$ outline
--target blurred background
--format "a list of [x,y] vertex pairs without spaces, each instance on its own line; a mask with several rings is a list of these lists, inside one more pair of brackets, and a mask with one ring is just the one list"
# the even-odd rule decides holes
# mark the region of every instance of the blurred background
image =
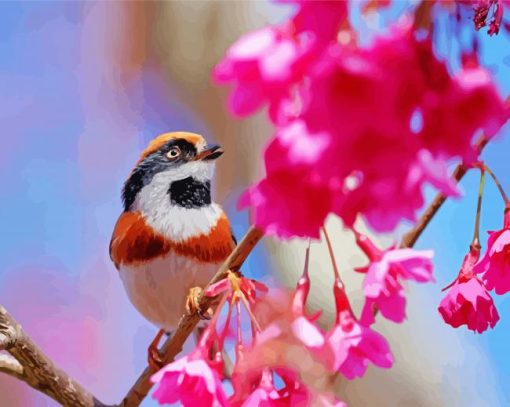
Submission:
[[[261,172],[261,152],[272,131],[263,112],[246,120],[233,119],[225,109],[227,89],[213,86],[209,74],[226,49],[242,33],[282,20],[292,12],[292,7],[265,2],[176,1],[170,2],[0,2],[0,183],[2,190],[0,207],[0,301],[54,361],[107,404],[120,401],[146,364],[146,348],[157,330],[137,313],[127,298],[107,253],[110,235],[121,209],[120,192],[123,182],[147,141],[165,131],[185,130],[200,133],[225,147],[226,153],[218,163],[214,197],[225,205],[236,235],[241,238],[249,223],[248,213],[236,211],[237,197]],[[444,325],[436,309],[441,297],[440,289],[455,278],[472,233],[478,177],[474,172],[463,181],[464,199],[446,203],[418,243],[419,248],[433,248],[436,253],[436,284],[409,286],[408,321],[401,325],[384,322],[376,324],[388,337],[397,361],[391,371],[371,368],[363,380],[338,383],[338,393],[351,406],[510,406],[510,353],[507,349],[510,337],[510,301],[508,296],[495,298],[501,318],[495,329],[481,335]],[[273,276],[292,286],[302,269],[305,243],[298,241],[281,243],[266,239],[248,260],[244,273],[252,277]],[[328,228],[350,292],[359,298],[360,279],[350,269],[365,263],[349,233],[344,232],[338,219],[329,219]],[[507,96],[510,91],[509,42],[505,34],[490,38],[480,31],[482,61],[489,66]],[[326,321],[331,305],[330,286],[331,272],[325,244],[312,244],[313,307],[325,309]],[[0,406],[52,406],[56,403],[12,378],[0,374]],[[509,137],[502,137],[487,147],[483,156],[510,189]],[[484,205],[482,230],[500,228],[503,208],[496,189],[489,183]],[[380,16],[352,16],[364,36],[380,27],[408,4],[397,2]],[[445,22],[437,41],[446,59],[457,55]],[[384,236],[380,242],[390,245],[396,236]],[[156,405],[148,397],[143,406]]]

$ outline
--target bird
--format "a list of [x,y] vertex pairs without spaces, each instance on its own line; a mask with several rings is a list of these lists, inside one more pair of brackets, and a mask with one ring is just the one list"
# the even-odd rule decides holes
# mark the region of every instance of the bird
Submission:
[[198,297],[205,286],[233,250],[236,244],[228,217],[222,207],[211,200],[211,182],[216,161],[224,152],[219,145],[208,145],[202,135],[181,131],[162,134],[153,139],[143,151],[124,184],[122,191],[123,212],[119,216],[113,231],[109,248],[110,257],[116,268],[130,301],[143,316],[160,329],[148,348],[148,364],[156,370],[161,366],[161,356],[158,350],[158,344],[164,333],[171,334],[185,312],[197,312],[207,318],[198,307]]

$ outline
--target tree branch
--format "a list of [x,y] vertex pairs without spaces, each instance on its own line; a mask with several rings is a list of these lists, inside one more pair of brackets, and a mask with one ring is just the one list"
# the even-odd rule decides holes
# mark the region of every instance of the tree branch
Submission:
[[0,354],[0,371],[22,380],[35,389],[45,394],[65,406],[96,407],[104,405],[78,383],[72,379],[64,372],[55,366],[51,360],[43,353],[6,310],[4,307],[0,306],[0,348],[7,350],[9,354]]
[[[228,270],[238,270],[244,262],[247,257],[262,237],[263,233],[259,228],[252,226],[203,291],[199,299],[200,309],[206,310],[214,303],[214,299],[207,297],[203,294],[209,286],[221,280],[226,277]],[[197,314],[187,314],[182,316],[176,331],[166,341],[162,347],[163,363],[170,363],[182,349],[182,347],[186,340],[200,320]],[[143,372],[122,401],[120,406],[131,407],[138,406],[147,395],[152,386],[150,381],[150,377],[153,373],[148,366]]]
[[[442,194],[438,194],[424,212],[414,227],[403,236],[400,247],[405,248],[412,248],[416,242],[439,209],[444,203],[448,197]],[[452,176],[458,183],[462,179],[467,172],[469,168],[462,164],[459,164],[455,169]],[[475,144],[478,154],[480,154],[489,141],[485,136],[481,136]]]
[[23,380],[24,371],[23,367],[14,357],[9,354],[0,354],[0,372],[2,372],[17,378]]

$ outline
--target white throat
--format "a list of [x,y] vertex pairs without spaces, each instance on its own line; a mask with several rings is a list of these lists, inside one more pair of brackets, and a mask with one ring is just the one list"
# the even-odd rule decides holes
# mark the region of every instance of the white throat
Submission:
[[193,162],[181,167],[156,174],[152,179],[150,183],[140,190],[132,206],[132,210],[141,212],[148,224],[157,231],[173,241],[179,242],[203,234],[207,234],[217,223],[223,212],[220,206],[215,203],[197,208],[185,208],[171,203],[168,191],[171,183],[191,176],[198,181],[206,181],[211,179],[214,168],[213,163],[203,162]]

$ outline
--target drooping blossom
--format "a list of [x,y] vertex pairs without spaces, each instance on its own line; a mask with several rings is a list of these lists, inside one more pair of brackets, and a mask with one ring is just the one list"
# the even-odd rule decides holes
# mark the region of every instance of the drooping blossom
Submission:
[[195,352],[167,365],[151,377],[151,382],[159,384],[153,395],[154,398],[161,404],[170,404],[179,402],[184,406],[195,406],[199,399],[201,404],[214,407],[227,406],[227,398],[222,387],[221,381],[216,371],[212,369],[202,356],[200,352]]
[[366,273],[363,288],[366,299],[365,310],[362,320],[366,324],[370,324],[374,321],[372,309],[374,305],[380,310],[382,315],[391,320],[400,323],[405,319],[405,307],[406,301],[401,280],[412,280],[418,282],[424,282],[433,281],[433,265],[431,260],[433,255],[433,251],[419,251],[407,248],[401,249],[390,249],[383,251],[376,247],[368,237],[355,231],[357,244],[363,250],[370,260],[369,266],[360,270]]
[[345,293],[338,281],[335,285],[335,298],[337,306],[337,318],[335,326],[327,334],[327,340],[333,355],[331,363],[332,368],[339,371],[347,378],[351,380],[357,377],[363,377],[370,362],[379,367],[384,368],[390,368],[393,364],[393,357],[386,339],[380,334],[368,327],[364,325],[355,318],[351,310]]
[[277,371],[286,385],[279,391],[281,398],[282,406],[306,406],[329,407],[347,407],[345,403],[337,399],[334,395],[327,392],[322,392],[309,386],[305,385],[297,379],[297,375],[283,369],[278,369]]
[[461,269],[457,278],[449,288],[448,292],[439,305],[438,309],[445,322],[455,328],[466,324],[468,329],[480,333],[495,326],[499,319],[499,315],[491,297],[484,284],[476,275],[473,269],[479,258],[480,254],[480,248],[473,244],[465,257]]
[[188,355],[166,365],[151,377],[151,382],[160,384],[152,396],[161,404],[180,402],[184,406],[195,406],[198,399],[205,405],[219,407],[228,405],[227,400],[221,381],[223,369],[223,361],[222,352],[230,318],[230,306],[225,327],[220,335],[217,331],[217,325],[221,310],[227,299],[227,295],[223,295],[210,322],[202,334],[194,351]]
[[261,375],[260,382],[256,388],[244,395],[244,397],[239,394],[239,391],[235,392],[233,396],[229,400],[229,405],[232,407],[255,407],[259,406],[264,407],[272,407],[281,406],[281,398],[279,393],[275,388],[272,377],[272,372],[265,368]]
[[[305,305],[310,287],[307,265],[305,270],[297,285],[296,289],[292,294],[282,291],[272,293],[262,301],[255,303],[254,314],[261,328],[250,346],[246,346],[234,370],[234,400],[246,400],[251,391],[259,386],[260,378],[266,370],[272,371],[283,379],[285,386],[278,389],[280,405],[335,405],[334,400],[323,394],[312,389],[319,382],[330,373],[329,366],[330,352],[325,339],[325,333],[314,322],[319,315],[309,316],[305,314]],[[319,398],[325,402],[329,400],[331,404],[315,403]],[[306,265],[309,258],[307,253]],[[243,378],[242,382],[236,378]]]
[[240,116],[249,115],[265,104],[269,104],[269,113],[272,118],[276,120],[280,105],[290,93],[290,87],[302,79],[309,64],[317,55],[318,49],[329,42],[336,40],[336,34],[347,17],[347,3],[343,2],[295,0],[290,2],[299,6],[295,16],[286,24],[276,27],[269,26],[247,34],[240,38],[228,49],[224,58],[214,69],[213,76],[218,83],[234,83],[234,89],[230,97],[230,107],[233,113]]
[[[423,136],[427,147],[432,153],[450,156],[460,156],[467,162],[473,161],[477,155],[473,145],[473,136],[478,134],[480,129],[488,139],[492,139],[509,117],[509,110],[508,106],[499,93],[492,79],[490,72],[479,66],[470,64],[464,66],[460,72],[452,78],[453,80],[446,89],[437,91],[436,99],[427,100],[427,109],[423,113],[429,116],[424,118]],[[455,136],[441,137],[436,131],[455,132]]]
[[321,174],[319,164],[330,144],[330,136],[326,133],[311,133],[307,131],[306,123],[298,120],[286,126],[281,127],[265,151],[266,177],[258,183],[249,188],[240,199],[239,207],[252,207],[253,222],[265,230],[267,234],[288,238],[295,236],[318,238],[320,229],[327,215],[335,210],[341,195],[342,184],[340,178],[335,182],[331,179],[325,179]]
[[235,82],[229,101],[231,111],[237,115],[244,116],[253,113],[265,104],[269,104],[269,110],[275,114],[284,98],[288,95],[290,86],[302,77],[302,65],[306,56],[307,49],[303,47],[289,34],[285,28],[265,27],[265,28],[246,34],[234,43],[228,50],[225,57],[215,68],[213,75],[215,80],[219,83],[228,83]]
[[[371,226],[379,231],[392,230],[403,217],[414,222],[416,210],[423,205],[422,189],[426,182],[448,195],[457,194],[446,172],[446,160],[457,157],[472,159],[474,153],[472,143],[476,132],[482,128],[491,137],[508,117],[508,110],[492,83],[488,74],[480,68],[465,69],[454,77],[449,73],[445,64],[434,55],[431,39],[417,40],[409,30],[400,27],[387,37],[379,38],[368,49],[351,49],[335,45],[312,74],[303,113],[309,132],[313,134],[323,132],[330,134],[330,144],[314,169],[325,177],[337,177],[341,185],[348,176],[355,175],[355,186],[342,196],[340,206],[336,211],[348,225],[352,224],[358,215],[362,214]],[[397,194],[401,199],[393,199]]]
[[494,34],[498,34],[500,26],[502,22],[503,15],[504,1],[502,0],[472,0],[467,2],[472,4],[474,9],[474,19],[475,29],[478,30],[481,28],[486,26],[489,14],[492,8],[492,14],[493,16],[489,24],[488,34],[492,36]]
[[[249,188],[241,198],[239,202],[239,208],[250,206],[252,210],[252,217],[254,224],[264,229],[266,234],[277,236],[281,238],[289,238],[297,236],[318,238],[320,230],[327,216],[331,211],[339,197],[339,189],[336,185],[330,186],[313,179],[306,171],[298,170],[292,170],[268,175],[267,177],[255,185]],[[290,207],[289,202],[294,202]]]
[[504,216],[504,224],[502,229],[498,231],[490,231],[487,246],[487,250],[484,256],[475,267],[475,273],[483,273],[481,277],[487,290],[494,290],[496,294],[500,295],[510,291],[510,210],[506,209]]
[[313,1],[305,0],[277,0],[281,3],[294,3],[298,5],[298,10],[291,20],[291,24],[296,34],[306,34],[311,37],[314,45],[318,46],[330,43],[336,41],[339,30],[347,25],[348,3],[344,1],[317,0]]
[[[325,339],[325,333],[314,322],[319,315],[308,316],[305,312],[305,305],[310,288],[310,279],[306,270],[300,279],[294,292],[288,301],[285,292],[275,296],[264,304],[258,304],[254,311],[257,316],[261,315],[260,321],[263,325],[263,329],[257,336],[255,343],[256,352],[260,352],[261,356],[267,349],[269,358],[265,363],[278,365],[278,360],[285,360],[293,354],[297,348],[303,350],[303,359],[292,362],[299,365],[306,357],[306,353],[311,358],[321,359],[324,355]],[[275,346],[288,346],[289,354],[282,348],[280,353]],[[268,311],[267,306],[274,309]],[[260,362],[265,362],[261,358]]]

